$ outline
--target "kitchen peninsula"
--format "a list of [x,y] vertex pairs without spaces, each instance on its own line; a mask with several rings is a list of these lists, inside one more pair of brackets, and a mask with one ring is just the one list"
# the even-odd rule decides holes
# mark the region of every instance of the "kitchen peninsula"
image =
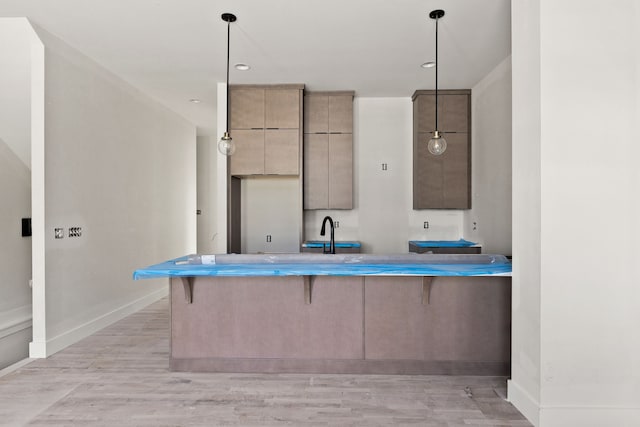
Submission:
[[511,262],[501,255],[454,255],[410,254],[406,255],[320,254],[292,254],[288,255],[222,255],[182,258],[137,270],[133,278],[169,277],[171,305],[171,369],[177,371],[245,372],[505,375],[509,373],[511,276]]

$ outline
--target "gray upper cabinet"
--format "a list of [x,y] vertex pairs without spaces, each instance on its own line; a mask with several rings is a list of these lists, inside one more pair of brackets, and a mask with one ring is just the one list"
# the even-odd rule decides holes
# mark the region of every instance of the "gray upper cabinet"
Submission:
[[236,153],[230,157],[230,175],[235,176],[258,175],[299,175],[300,169],[302,85],[287,85],[265,86],[252,85],[248,86],[231,86],[230,91],[230,119],[231,135],[236,145]]
[[304,209],[353,209],[353,100],[354,92],[318,92],[305,94],[304,111]]
[[250,87],[246,88],[242,87],[232,87],[230,90],[230,129],[263,129],[265,126],[265,90],[261,88]]
[[331,133],[353,134],[353,94],[348,95],[332,95],[328,97],[328,132]]
[[265,127],[268,129],[300,129],[300,98],[301,94],[299,90],[285,89],[270,89],[265,91]]
[[427,145],[435,126],[435,91],[419,90],[413,96],[413,209],[471,209],[471,90],[446,90],[438,91],[438,124],[448,144],[445,153],[440,156],[434,156],[428,152]]
[[[469,132],[470,126],[470,91],[438,91],[438,119],[440,131],[445,132],[461,132],[465,133]],[[414,95],[414,111],[419,119],[417,124],[419,132],[432,132],[435,128],[435,93],[432,91],[417,91],[418,95]]]

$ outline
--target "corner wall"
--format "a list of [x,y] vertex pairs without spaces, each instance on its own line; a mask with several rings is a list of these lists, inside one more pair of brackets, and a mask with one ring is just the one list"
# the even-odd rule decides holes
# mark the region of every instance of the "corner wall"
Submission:
[[512,373],[508,385],[508,398],[535,426],[539,425],[541,367],[540,328],[541,280],[541,134],[540,111],[541,107],[540,82],[540,8],[537,0],[512,1],[512,123],[513,141],[512,145],[513,177],[513,229],[512,326]]
[[[46,336],[43,341],[33,340],[31,355],[40,358],[51,354],[165,295],[167,291],[167,280],[132,281],[132,272],[137,268],[196,251],[196,127],[145,96],[97,64],[41,29],[36,29],[45,45],[45,76],[44,223],[43,232],[45,248],[45,280],[37,285],[43,287],[46,315]],[[82,227],[82,237],[69,237],[69,227]],[[53,238],[56,227],[65,228],[64,239]]]
[[[602,1],[564,1],[540,0],[541,170],[541,426],[640,426],[640,332],[640,273],[638,269],[640,232],[638,225],[640,197],[638,162],[640,158],[640,69],[637,64],[640,59],[640,5],[637,0],[620,0],[602,16],[602,8],[610,4]],[[593,52],[598,52],[597,61],[593,60]]]
[[472,88],[472,209],[464,212],[464,234],[469,239],[481,243],[484,253],[512,254],[512,172],[511,168],[512,158],[512,77],[511,56],[509,56]]
[[[640,426],[640,401],[637,393],[640,382],[640,334],[636,333],[640,322],[640,272],[637,267],[640,235],[640,175],[637,164],[640,154],[640,30],[640,7],[635,0],[621,0],[602,17],[603,1],[520,0],[512,3],[514,108],[514,228],[513,377],[509,385],[509,399],[538,427]],[[597,62],[593,60],[593,52],[598,52]]]

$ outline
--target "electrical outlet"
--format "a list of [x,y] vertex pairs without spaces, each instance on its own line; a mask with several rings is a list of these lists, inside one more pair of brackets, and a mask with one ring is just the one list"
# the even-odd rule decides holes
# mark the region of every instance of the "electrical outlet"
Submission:
[[335,228],[339,228],[340,223],[338,222],[340,221],[335,221],[334,226],[335,224]]
[[423,226],[424,229],[429,229],[429,223],[428,221],[424,221]]
[[82,233],[82,228],[80,227],[69,227],[68,231],[68,235],[70,238],[73,237],[81,237]]
[[56,228],[54,229],[55,235],[55,239],[60,239],[64,238],[64,228]]
[[266,242],[270,243],[272,240],[272,236],[270,235],[266,235]]
[[472,230],[476,231],[477,229],[477,222],[474,221],[473,223]]
[[382,163],[381,166],[383,171],[387,171],[388,169],[388,164],[386,163]]

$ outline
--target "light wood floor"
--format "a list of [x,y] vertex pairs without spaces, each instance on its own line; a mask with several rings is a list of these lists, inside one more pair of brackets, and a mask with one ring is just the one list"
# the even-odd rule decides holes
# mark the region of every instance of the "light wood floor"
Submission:
[[505,377],[329,375],[276,375],[181,373],[168,371],[168,303],[165,299],[44,360],[36,360],[0,378],[0,426],[269,426],[278,425],[303,426],[385,426],[389,425],[436,426],[531,426],[517,410],[498,396],[497,392],[504,392]]

